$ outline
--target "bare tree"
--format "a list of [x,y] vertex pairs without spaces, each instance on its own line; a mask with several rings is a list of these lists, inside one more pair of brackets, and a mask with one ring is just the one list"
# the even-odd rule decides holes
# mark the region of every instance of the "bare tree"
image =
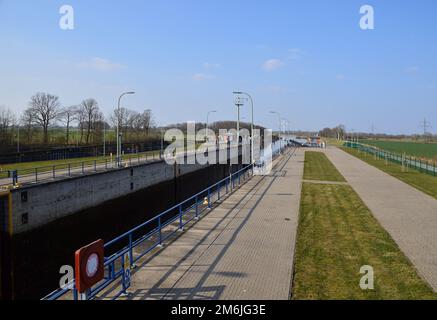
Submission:
[[100,112],[99,109],[98,104],[96,100],[92,98],[84,100],[81,104],[81,108],[85,118],[87,131],[86,138],[86,143],[88,144],[90,140],[92,130],[97,117]]
[[43,143],[46,144],[48,143],[48,128],[56,119],[58,115],[60,107],[59,97],[46,93],[38,93],[31,97],[31,100],[29,104],[31,113],[36,124],[42,127],[43,131]]
[[33,128],[34,120],[34,116],[32,110],[29,108],[23,112],[23,113],[20,119],[21,124],[24,126],[26,134],[27,143],[29,144],[32,142]]
[[76,120],[77,108],[76,106],[72,106],[70,107],[66,107],[61,110],[59,114],[58,119],[66,125],[66,143],[68,146],[69,142],[70,132],[71,123]]
[[12,136],[11,131],[11,129],[15,121],[15,117],[11,110],[7,108],[3,107],[0,106],[0,143],[5,144],[9,144],[11,141]]
[[154,124],[153,122],[152,115],[152,111],[149,109],[148,109],[144,111],[141,116],[142,126],[143,131],[147,134],[145,135],[149,135],[150,129]]
[[130,128],[132,128],[133,120],[135,118],[135,114],[136,112],[123,107],[121,107],[119,113],[117,108],[116,110],[115,108],[113,115],[111,115],[110,119],[114,127],[117,127],[117,123],[119,126],[120,131],[127,140],[127,135]]
[[75,118],[78,124],[78,127],[80,131],[80,136],[79,143],[82,144],[83,140],[84,132],[86,125],[86,115],[84,111],[81,106],[77,106],[75,112]]
[[93,119],[93,142],[101,141],[101,140],[103,136],[103,131],[106,126],[104,125],[106,125],[103,113],[99,111],[97,111],[94,116]]
[[152,112],[148,109],[141,113],[136,111],[125,108],[120,108],[120,113],[116,108],[110,119],[115,128],[119,122],[119,128],[126,140],[129,134],[134,135],[136,139],[149,135],[150,128],[154,125],[152,117]]

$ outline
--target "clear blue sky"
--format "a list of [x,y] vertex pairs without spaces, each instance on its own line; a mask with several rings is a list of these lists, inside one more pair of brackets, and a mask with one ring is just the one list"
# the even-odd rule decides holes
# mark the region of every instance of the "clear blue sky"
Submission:
[[[94,0],[48,1],[0,0],[0,105],[21,111],[27,106],[30,96],[40,90],[58,95],[64,105],[73,105],[88,97],[95,97],[107,116],[115,106],[119,93],[125,90],[135,90],[137,94],[124,100],[124,107],[140,110],[151,108],[159,125],[190,120],[205,121],[206,110],[217,109],[219,113],[211,116],[211,120],[235,118],[232,90],[249,91],[255,99],[256,122],[276,129],[276,118],[268,112],[274,108],[290,120],[294,129],[317,129],[342,123],[355,130],[370,131],[372,121],[379,132],[398,133],[419,133],[419,123],[425,116],[437,129],[437,0],[392,0],[376,1],[336,0],[284,1],[238,0],[204,0],[114,1]],[[59,7],[64,4],[72,5],[75,10],[75,29],[67,32],[59,28]],[[375,12],[375,30],[364,31],[359,28],[359,8],[365,4],[373,5]],[[245,106],[242,116],[249,120],[250,114]]]

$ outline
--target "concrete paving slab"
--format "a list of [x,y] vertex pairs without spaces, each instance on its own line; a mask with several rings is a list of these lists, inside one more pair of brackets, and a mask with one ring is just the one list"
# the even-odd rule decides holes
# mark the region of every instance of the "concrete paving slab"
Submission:
[[291,290],[293,262],[299,210],[304,156],[300,149],[278,159],[276,171],[280,173],[263,177],[255,176],[170,244],[151,257],[142,259],[142,263],[133,273],[130,299],[289,299]]

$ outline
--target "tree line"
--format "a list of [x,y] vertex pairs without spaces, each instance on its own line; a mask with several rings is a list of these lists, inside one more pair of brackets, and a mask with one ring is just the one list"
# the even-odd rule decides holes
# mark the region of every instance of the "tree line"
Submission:
[[[26,109],[20,114],[16,114],[8,108],[0,107],[0,144],[10,145],[16,142],[20,133],[20,143],[31,145],[36,144],[47,145],[51,143],[50,135],[56,136],[54,143],[66,145],[74,144],[87,145],[101,142],[105,130],[115,129],[118,124],[125,141],[136,141],[148,137],[151,130],[155,125],[150,108],[140,112],[125,108],[115,109],[107,121],[95,98],[84,99],[80,104],[71,106],[62,106],[59,97],[52,94],[39,92],[32,96]],[[74,130],[76,139],[71,139]],[[62,128],[61,133],[56,128]]]
[[344,125],[340,125],[333,128],[325,128],[319,131],[319,136],[326,138],[333,138],[343,140],[355,138],[366,139],[400,139],[398,140],[407,139],[412,139],[416,141],[434,142],[437,138],[437,136],[430,133],[424,135],[416,134],[409,135],[403,134],[389,134],[379,133],[357,132],[347,132]]

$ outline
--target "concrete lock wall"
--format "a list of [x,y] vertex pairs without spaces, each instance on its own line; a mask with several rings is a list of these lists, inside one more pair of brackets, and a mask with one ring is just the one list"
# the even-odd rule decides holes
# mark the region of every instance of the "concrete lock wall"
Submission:
[[[29,231],[59,219],[73,214],[81,210],[96,206],[112,199],[118,198],[139,190],[161,183],[198,170],[209,165],[189,164],[168,165],[164,160],[151,163],[133,166],[116,170],[98,173],[39,184],[32,186],[27,186],[11,191],[13,219],[13,234],[18,234]],[[188,156],[192,161],[195,155]],[[228,154],[228,161],[231,156]]]

